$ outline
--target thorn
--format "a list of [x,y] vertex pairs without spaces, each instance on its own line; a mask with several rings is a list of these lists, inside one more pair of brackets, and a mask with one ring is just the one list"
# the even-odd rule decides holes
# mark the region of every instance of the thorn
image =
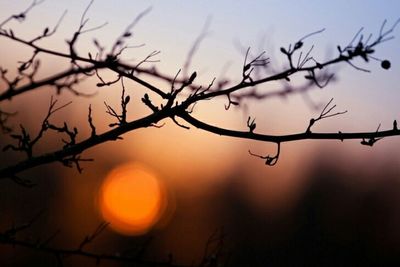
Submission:
[[345,141],[344,140],[343,138],[342,133],[341,131],[337,132],[339,133],[341,142]]

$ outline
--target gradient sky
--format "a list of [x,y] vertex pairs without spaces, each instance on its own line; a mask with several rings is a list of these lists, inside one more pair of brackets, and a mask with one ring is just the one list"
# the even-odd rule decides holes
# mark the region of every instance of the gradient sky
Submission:
[[[135,45],[145,43],[145,47],[127,51],[124,58],[137,60],[154,50],[160,50],[159,61],[156,66],[163,72],[173,76],[184,63],[187,53],[208,19],[210,23],[207,36],[194,56],[190,71],[198,71],[198,82],[207,83],[215,76],[223,72],[225,65],[230,65],[224,74],[234,80],[240,79],[240,70],[243,58],[243,50],[250,46],[255,53],[265,50],[271,58],[271,65],[278,69],[286,65],[283,57],[279,52],[280,45],[286,47],[308,33],[324,28],[325,32],[306,40],[305,49],[315,43],[314,56],[321,61],[335,54],[337,44],[346,45],[360,28],[364,26],[366,34],[377,33],[384,19],[388,19],[387,26],[392,25],[399,17],[400,3],[396,1],[201,1],[118,1],[112,3],[104,0],[96,0],[88,13],[89,20],[88,27],[94,27],[108,21],[107,26],[97,31],[83,35],[78,45],[81,52],[93,51],[92,38],[97,38],[103,44],[109,47],[115,39],[135,17],[138,13],[152,6],[152,11],[136,26],[131,44]],[[392,69],[385,71],[379,67],[379,62],[373,61],[367,66],[361,61],[355,61],[360,66],[370,69],[371,73],[357,71],[345,64],[338,66],[337,70],[339,81],[322,90],[310,94],[314,102],[322,104],[334,97],[339,109],[350,111],[344,117],[332,119],[329,123],[321,123],[321,130],[374,130],[380,122],[383,128],[391,127],[393,119],[399,119],[398,100],[398,75],[400,68],[399,37],[389,42],[382,44],[374,55],[379,58],[392,60]],[[42,31],[44,27],[54,25],[64,10],[68,12],[56,35],[50,40],[43,41],[43,45],[66,51],[65,40],[71,36],[78,26],[80,17],[88,1],[46,1],[30,13],[27,22],[21,25],[14,21],[12,25],[15,33],[25,36],[33,36]],[[311,116],[315,115],[316,111],[310,108],[302,97],[296,96],[288,100],[273,100],[266,103],[251,103],[249,114],[257,117],[260,122],[258,129],[272,133],[285,133],[302,130]],[[219,119],[205,114],[205,118],[213,122],[222,121],[232,128],[243,129],[247,117],[239,112],[222,114]],[[0,4],[0,16],[5,18],[8,14],[18,12],[31,2],[3,0]],[[4,65],[15,61],[15,53],[3,52]],[[100,106],[105,97],[119,99],[119,93],[108,93],[95,100]],[[56,60],[44,67],[49,72],[61,63]],[[222,112],[223,106],[222,101],[218,107],[211,107],[212,112]],[[17,56],[25,59],[22,50]],[[400,31],[397,28],[393,35],[397,36]],[[12,48],[13,44],[7,43],[8,47]]]
[[[105,22],[109,23],[106,27],[94,33],[82,38],[82,44],[90,43],[94,35],[105,44],[110,44],[132,20],[140,12],[151,6],[152,10],[135,29],[135,37],[131,43],[136,44],[146,43],[145,47],[134,52],[126,58],[140,58],[140,52],[144,55],[154,50],[161,50],[159,68],[172,75],[181,67],[193,42],[201,31],[205,22],[210,18],[209,34],[193,61],[193,69],[198,71],[207,80],[220,71],[228,61],[235,67],[244,57],[235,44],[240,43],[245,47],[251,46],[255,52],[266,50],[268,55],[274,57],[276,65],[280,66],[283,58],[278,51],[279,46],[286,46],[306,34],[326,27],[325,32],[310,39],[308,45],[315,44],[315,55],[319,55],[321,59],[336,52],[336,44],[346,45],[361,26],[365,28],[365,34],[377,33],[384,19],[388,20],[387,26],[399,18],[400,3],[396,1],[222,1],[125,1],[121,0],[112,4],[108,1],[95,1],[88,14],[90,21],[88,26],[96,26]],[[393,96],[396,92],[397,76],[392,74],[398,72],[400,63],[399,43],[398,39],[382,45],[375,55],[379,58],[389,58],[393,64],[393,68],[387,72],[382,71],[376,61],[367,67],[375,72],[365,75],[344,67],[339,73],[348,91],[362,87],[362,92],[369,91],[362,96],[369,107],[379,96],[393,113],[394,109]],[[33,29],[42,30],[44,18],[47,24],[53,25],[66,8],[68,13],[57,37],[59,47],[66,47],[63,40],[76,29],[80,16],[88,1],[47,1],[34,11],[29,22],[31,27],[23,29],[34,35]],[[3,18],[12,11],[18,11],[31,1],[14,1],[4,0],[0,5],[0,14]],[[232,78],[237,74],[238,68],[231,67],[228,72]],[[385,95],[380,93],[385,89]],[[345,93],[346,97],[353,95]]]
[[[123,58],[137,60],[154,50],[160,50],[158,69],[172,77],[184,63],[188,52],[194,41],[201,32],[205,22],[209,21],[208,33],[194,57],[189,71],[198,71],[198,82],[208,84],[213,77],[222,73],[233,80],[240,80],[243,57],[243,50],[250,46],[254,54],[265,50],[271,59],[271,66],[278,70],[287,64],[279,50],[280,45],[286,47],[308,33],[324,28],[325,32],[307,39],[305,49],[315,45],[313,56],[321,61],[337,54],[336,45],[345,46],[362,26],[367,34],[376,34],[385,18],[389,27],[400,17],[400,3],[396,1],[211,1],[132,1],[122,0],[111,3],[104,0],[96,0],[88,12],[88,27],[94,27],[109,22],[104,28],[83,35],[77,45],[83,55],[87,51],[95,51],[91,42],[95,37],[104,45],[110,47],[115,39],[136,16],[148,7],[153,8],[133,30],[132,45],[147,44],[142,48],[127,50]],[[344,63],[336,68],[339,80],[323,90],[314,90],[308,97],[321,106],[334,96],[338,109],[350,111],[343,116],[320,124],[318,130],[366,131],[375,130],[380,122],[383,128],[391,127],[393,119],[399,119],[398,101],[400,60],[398,30],[393,33],[397,38],[378,47],[374,57],[391,60],[392,68],[387,71],[380,69],[379,62],[373,61],[366,66],[361,60],[356,62],[359,66],[371,69],[371,73],[359,72]],[[69,11],[53,39],[42,41],[44,46],[66,51],[65,40],[70,38],[78,26],[81,15],[89,1],[46,1],[30,13],[26,23],[13,22],[14,33],[21,36],[34,36],[44,28],[55,24],[65,9]],[[287,133],[304,130],[309,119],[317,113],[300,95],[287,99],[275,99],[260,103],[250,103],[248,114],[257,117],[259,131],[271,133]],[[218,158],[239,153],[246,154],[248,143],[242,142],[238,149],[236,141],[215,139],[209,134],[187,133],[181,129],[166,128],[148,139],[148,145],[138,148],[146,158],[152,158],[154,148],[161,146],[166,135],[178,136],[172,144],[183,142],[181,154],[187,149],[193,154],[200,153],[193,157],[208,166],[218,164],[210,159],[203,162],[207,151],[199,151],[183,144],[200,143],[199,147],[218,147]],[[223,113],[224,99],[215,105],[198,110],[199,116],[213,123],[221,123],[229,128],[244,129],[247,116],[240,111]],[[75,109],[76,115],[86,111],[87,105],[94,102],[100,107],[105,99],[119,101],[119,90],[102,93],[94,100],[87,101]],[[0,18],[24,9],[30,2],[3,0],[0,4]],[[4,64],[15,64],[15,53],[1,51]],[[57,60],[43,67],[48,72],[63,64]],[[264,89],[279,89],[282,84],[275,84]],[[26,58],[24,49],[16,54],[22,59]],[[97,108],[98,116],[105,117],[101,108]],[[386,149],[394,144],[390,141],[383,144]],[[364,148],[355,145],[357,151],[363,154]],[[166,157],[161,151],[158,156],[162,162]],[[4,44],[13,51],[13,43]],[[193,174],[199,171],[192,163]],[[83,116],[74,116],[78,119],[85,123]],[[190,165],[191,160],[183,157],[188,161],[182,165]],[[225,171],[231,165],[225,163]],[[213,172],[211,167],[208,174]],[[314,145],[322,143],[317,141]]]
[[[193,1],[95,0],[88,13],[88,27],[93,27],[109,22],[104,28],[83,35],[77,44],[83,56],[90,51],[95,52],[92,42],[94,37],[108,48],[135,17],[149,6],[153,8],[133,30],[132,45],[145,44],[145,47],[125,51],[122,57],[135,63],[154,50],[160,50],[158,70],[172,76],[181,68],[194,41],[201,32],[205,22],[209,21],[208,33],[194,57],[189,71],[197,71],[199,83],[208,84],[214,76],[224,75],[235,81],[240,80],[245,48],[250,47],[254,54],[264,51],[271,59],[271,64],[277,71],[287,65],[278,48],[286,47],[308,33],[325,28],[324,32],[306,40],[304,50],[315,44],[313,56],[320,61],[337,55],[336,45],[346,46],[362,26],[366,35],[378,33],[385,18],[389,28],[400,16],[400,1],[344,1],[305,0],[269,1],[243,1],[215,0]],[[385,138],[372,148],[361,146],[358,140],[341,143],[337,141],[306,141],[283,145],[280,160],[274,168],[266,168],[262,161],[247,154],[248,149],[260,154],[275,153],[275,145],[225,138],[193,129],[186,131],[167,121],[167,125],[160,129],[147,129],[124,135],[124,141],[105,144],[91,150],[84,156],[97,158],[95,162],[86,166],[83,176],[71,171],[61,171],[63,200],[59,200],[70,222],[78,220],[90,228],[95,224],[88,219],[80,203],[93,210],[93,195],[108,171],[120,163],[138,160],[153,168],[172,189],[188,199],[195,198],[193,192],[213,191],[218,184],[236,184],[244,195],[257,205],[284,205],[299,196],[307,181],[307,172],[314,167],[320,158],[328,158],[337,168],[357,170],[366,165],[378,168],[382,162],[390,161],[397,172],[400,165],[399,149],[400,137]],[[345,64],[333,68],[339,79],[323,90],[313,90],[307,95],[313,102],[322,105],[333,97],[338,110],[349,110],[345,115],[321,122],[315,129],[319,131],[374,131],[380,122],[382,130],[391,128],[394,119],[400,120],[399,98],[400,94],[400,25],[394,32],[395,39],[378,47],[374,56],[381,59],[389,59],[392,63],[391,70],[383,70],[377,60],[366,64],[361,60],[355,62],[358,66],[368,68],[372,73],[360,72]],[[224,110],[225,99],[199,105],[194,115],[209,122],[244,131],[248,114],[257,118],[257,131],[267,133],[291,133],[305,130],[310,118],[318,115],[319,111],[312,109],[304,97],[297,95],[287,99],[274,99],[263,102],[248,102],[248,110]],[[41,42],[46,47],[67,51],[65,40],[69,40],[79,25],[81,15],[89,1],[75,0],[48,0],[30,12],[26,23],[14,22],[10,24],[17,36],[36,36],[47,26],[54,25],[65,10],[69,11],[54,38]],[[87,107],[91,103],[98,129],[106,130],[109,118],[105,116],[103,100],[116,104],[120,101],[120,88],[116,86],[100,92],[95,98],[76,99],[67,93],[60,96],[62,101],[75,100],[72,105],[58,114],[61,119],[67,118],[87,130]],[[3,104],[8,108],[23,108],[25,113],[20,118],[33,128],[38,115],[44,113],[51,93],[43,90],[36,94],[26,94],[12,102]],[[0,39],[0,66],[15,66],[17,60],[25,60],[31,51]],[[0,0],[0,21],[28,6],[31,0]],[[141,89],[131,83],[132,102],[132,118],[146,112],[140,106]],[[43,76],[69,64],[44,56]],[[275,83],[270,86],[260,86],[260,91],[281,88],[282,83]],[[94,81],[82,84],[82,88],[95,91]],[[169,89],[170,85],[159,83],[164,88]],[[76,186],[77,178],[80,186]]]

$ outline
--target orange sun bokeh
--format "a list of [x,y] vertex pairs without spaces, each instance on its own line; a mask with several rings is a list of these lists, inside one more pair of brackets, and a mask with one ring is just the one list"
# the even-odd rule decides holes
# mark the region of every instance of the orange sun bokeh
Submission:
[[110,223],[110,227],[121,234],[130,235],[138,235],[143,234],[150,230],[157,222],[160,218],[167,205],[167,200],[164,188],[154,172],[142,165],[137,163],[119,165],[109,173],[105,179],[100,190],[99,201],[100,210],[104,220]]

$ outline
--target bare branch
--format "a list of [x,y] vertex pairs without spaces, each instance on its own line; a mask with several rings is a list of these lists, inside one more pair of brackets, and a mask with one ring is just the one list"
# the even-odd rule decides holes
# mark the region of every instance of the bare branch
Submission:
[[30,10],[44,2],[44,0],[39,0],[41,1],[35,0],[33,0],[29,7],[20,13],[12,15],[0,23],[0,32],[2,29],[2,27],[10,21],[12,20],[16,20],[20,22],[23,22],[26,18],[26,17]]
[[16,115],[18,113],[16,112],[7,112],[0,109],[0,127],[1,131],[3,134],[7,134],[11,132],[12,132],[12,130],[11,126],[8,125],[8,121],[11,117]]
[[[90,92],[78,90],[77,86],[87,79],[92,78],[96,79],[97,87],[111,86],[121,82],[120,108],[111,106],[105,99],[106,114],[112,116],[114,120],[104,132],[98,132],[101,127],[94,121],[91,104],[88,108],[87,121],[90,128],[90,134],[83,138],[78,129],[66,121],[53,122],[54,114],[68,106],[71,102],[61,105],[52,96],[48,108],[36,134],[25,125],[20,124],[16,132],[10,125],[10,120],[14,114],[0,109],[0,132],[12,141],[3,148],[4,152],[21,152],[27,157],[6,167],[0,166],[0,179],[8,180],[25,187],[31,187],[35,184],[30,180],[23,177],[23,172],[42,165],[57,162],[67,167],[75,167],[79,173],[83,171],[82,165],[94,160],[83,156],[84,152],[103,143],[122,139],[123,134],[143,128],[152,127],[161,128],[169,118],[179,127],[186,129],[196,127],[210,133],[225,136],[277,144],[276,154],[261,155],[248,151],[250,155],[263,159],[266,165],[272,166],[278,163],[282,143],[305,140],[335,140],[342,141],[356,138],[363,145],[372,146],[381,139],[392,136],[400,136],[400,131],[395,119],[391,128],[387,130],[381,130],[379,125],[375,131],[359,132],[314,132],[310,130],[318,121],[341,115],[348,111],[336,112],[333,98],[323,107],[318,117],[311,119],[305,131],[278,135],[259,132],[255,117],[248,116],[244,130],[233,130],[210,124],[193,117],[194,106],[203,101],[215,100],[219,97],[227,98],[226,111],[232,106],[244,106],[241,101],[245,99],[265,99],[275,96],[283,97],[296,93],[304,93],[313,87],[325,88],[334,78],[333,73],[327,70],[329,66],[335,66],[342,63],[347,64],[360,71],[369,72],[366,68],[355,60],[362,59],[364,64],[377,60],[383,69],[390,69],[391,61],[374,56],[375,49],[384,42],[393,39],[392,33],[400,22],[400,18],[389,29],[385,20],[376,36],[369,34],[365,38],[362,27],[344,48],[338,45],[338,53],[324,61],[314,58],[314,44],[306,48],[306,42],[312,36],[322,33],[324,29],[310,33],[285,47],[279,48],[287,61],[284,68],[261,74],[261,69],[269,68],[270,60],[266,53],[252,54],[249,46],[245,53],[239,76],[231,80],[221,76],[215,84],[215,77],[208,86],[200,84],[197,71],[188,72],[195,54],[208,31],[209,23],[208,19],[189,51],[183,66],[174,76],[163,74],[153,64],[157,63],[160,51],[154,50],[133,64],[125,63],[124,57],[126,49],[139,46],[128,46],[128,41],[133,35],[133,29],[142,18],[150,12],[150,7],[137,15],[110,47],[105,46],[105,42],[93,38],[95,53],[86,51],[84,57],[77,47],[82,35],[104,27],[107,23],[92,27],[88,26],[88,13],[95,0],[91,0],[82,14],[77,29],[67,41],[67,53],[51,48],[47,48],[40,40],[54,36],[66,13],[64,12],[54,27],[46,27],[37,35],[29,39],[18,36],[12,29],[5,29],[11,20],[24,21],[29,11],[43,1],[34,0],[27,9],[0,22],[0,37],[33,50],[29,56],[20,61],[14,69],[0,67],[1,90],[0,101],[11,100],[18,96],[44,88],[55,89],[58,94],[65,90],[77,96],[93,96]],[[87,235],[76,248],[68,249],[51,247],[50,243],[57,235],[58,231],[46,238],[44,242],[32,242],[16,238],[16,234],[31,226],[32,222],[0,232],[0,243],[15,246],[19,246],[52,254],[62,263],[63,258],[70,255],[91,258],[98,263],[102,260],[124,261],[135,264],[155,266],[174,266],[172,254],[164,262],[142,260],[143,248],[134,256],[107,254],[91,252],[88,248],[106,229],[107,223],[101,223],[92,234]],[[220,260],[224,253],[223,244],[225,234],[222,230],[212,235],[207,242],[203,260],[199,266],[214,266],[222,264]],[[127,80],[136,85],[141,85],[145,91],[139,103],[150,109],[150,115],[129,119],[128,108],[131,98],[125,85]],[[40,78],[43,55],[51,56],[54,60],[63,60],[70,64],[68,69]],[[38,145],[46,141],[45,137],[50,132],[61,136],[61,143],[52,151],[39,152]],[[274,91],[256,86],[269,84],[271,82],[281,82],[285,85],[279,90]],[[299,76],[304,79],[305,84],[288,83]],[[114,74],[113,78],[103,75],[103,70]],[[167,84],[164,88],[158,84]]]
[[93,123],[92,114],[92,110],[91,105],[89,105],[88,120],[91,130],[91,137],[93,138],[97,136],[96,131],[96,129]]
[[39,216],[37,216],[29,222],[19,226],[15,226],[0,233],[0,243],[4,245],[22,247],[56,256],[62,264],[63,258],[70,256],[76,256],[93,259],[96,264],[98,264],[103,261],[111,261],[124,263],[138,264],[148,266],[161,266],[180,267],[184,267],[185,265],[174,264],[169,258],[164,261],[155,261],[143,259],[140,254],[131,256],[118,253],[95,253],[85,249],[87,245],[91,243],[104,231],[108,224],[106,223],[101,223],[96,229],[93,234],[86,236],[77,248],[63,248],[53,247],[49,245],[50,241],[60,232],[58,231],[42,242],[39,240],[36,242],[16,238],[15,235],[20,232],[29,228]]
[[330,106],[333,100],[333,97],[325,106],[321,112],[319,116],[320,117],[310,119],[309,125],[308,126],[306,132],[311,132],[311,128],[317,121],[328,118],[340,115],[347,113],[347,110],[345,111],[333,113],[331,113],[336,106],[337,105]]
[[269,166],[274,166],[278,161],[280,153],[280,142],[277,142],[277,152],[274,156],[266,155],[268,156],[263,156],[256,154],[252,153],[250,150],[248,151],[250,155],[257,157],[258,157],[265,160],[265,164]]

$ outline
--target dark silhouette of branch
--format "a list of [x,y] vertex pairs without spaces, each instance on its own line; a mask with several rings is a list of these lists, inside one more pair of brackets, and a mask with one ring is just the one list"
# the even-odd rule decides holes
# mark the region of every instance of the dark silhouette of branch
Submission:
[[118,120],[118,123],[113,123],[109,125],[111,127],[125,124],[127,123],[126,119],[127,111],[127,104],[128,104],[130,100],[130,96],[125,96],[125,87],[123,81],[123,79],[121,79],[122,88],[121,103],[121,108],[122,110],[120,115],[110,106],[105,102],[104,103],[107,109],[106,113],[114,117]]
[[10,113],[12,112],[7,112],[0,109],[0,127],[1,131],[3,134],[7,134],[11,132],[12,130],[11,126],[8,125],[8,121],[12,116],[16,115],[16,112]]
[[[220,96],[227,96],[229,102],[227,108],[238,103],[230,98],[232,94],[257,85],[279,80],[285,80],[296,73],[303,72],[309,73],[304,77],[318,85],[315,73],[328,66],[342,62],[348,62],[357,57],[367,58],[374,52],[373,48],[390,37],[387,37],[397,23],[389,30],[381,32],[374,42],[368,45],[360,40],[359,45],[355,47],[348,45],[344,50],[340,49],[339,57],[320,63],[314,61],[309,67],[302,63],[295,67],[292,61],[293,54],[303,46],[303,40],[311,35],[306,36],[294,44],[293,49],[290,45],[288,50],[281,48],[282,53],[287,55],[291,67],[277,74],[256,80],[251,79],[251,72],[255,67],[262,66],[269,63],[268,59],[264,57],[264,53],[248,61],[248,50],[245,57],[241,82],[228,88],[222,88],[211,89],[213,82],[203,91],[200,87],[188,96],[181,104],[176,101],[177,97],[186,89],[191,87],[197,76],[195,71],[188,79],[181,82],[180,87],[174,88],[179,72],[172,80],[171,92],[167,93],[136,76],[132,70],[126,71],[127,66],[121,65],[115,57],[111,62],[109,55],[105,61],[98,61],[88,58],[83,58],[77,55],[65,54],[37,47],[36,45],[6,34],[7,37],[32,47],[37,51],[51,54],[57,56],[93,64],[90,70],[85,68],[85,72],[102,68],[110,69],[119,75],[115,82],[124,77],[142,85],[162,98],[168,101],[159,107],[154,105],[146,93],[142,99],[143,103],[149,107],[153,113],[140,119],[130,122],[126,122],[126,106],[129,101],[129,96],[124,97],[125,88],[123,91],[121,105],[123,113],[119,114],[106,103],[107,113],[117,118],[118,122],[110,125],[119,127],[99,135],[93,135],[87,139],[78,143],[72,138],[63,149],[39,156],[32,157],[32,147],[41,137],[45,130],[51,129],[67,133],[71,138],[74,134],[66,128],[48,127],[47,116],[42,126],[42,130],[35,139],[31,142],[26,130],[21,125],[21,134],[11,136],[19,141],[19,146],[9,145],[5,148],[26,152],[28,156],[27,160],[0,170],[0,178],[10,177],[20,172],[34,167],[52,162],[59,161],[68,166],[65,161],[70,162],[78,162],[76,157],[87,149],[107,141],[120,139],[120,135],[139,128],[153,126],[165,118],[170,118],[179,126],[188,130],[188,126],[180,124],[175,117],[180,117],[191,125],[216,134],[277,143],[307,139],[367,139],[398,135],[398,131],[392,130],[377,132],[343,133],[311,133],[310,129],[313,124],[320,119],[332,116],[328,113],[333,109],[328,107],[330,101],[317,119],[312,119],[305,133],[277,136],[254,134],[254,127],[249,133],[235,131],[219,128],[197,120],[189,114],[188,109],[198,102],[211,99]],[[89,124],[92,128],[91,116],[89,116]],[[107,83],[100,78],[102,86]],[[65,73],[58,76],[69,77]],[[308,53],[305,58],[309,58]],[[123,34],[121,38],[125,38]]]
[[9,144],[4,147],[3,151],[11,150],[25,152],[28,159],[33,157],[33,149],[39,140],[41,140],[45,132],[49,130],[53,130],[61,133],[65,133],[70,137],[70,141],[62,141],[66,144],[64,148],[70,145],[75,144],[75,138],[78,132],[76,128],[73,129],[73,131],[69,130],[66,121],[62,128],[51,124],[49,121],[50,118],[53,114],[71,104],[72,102],[56,107],[57,101],[51,98],[49,108],[47,113],[42,123],[41,128],[37,135],[33,139],[23,125],[20,125],[21,130],[21,134],[11,134],[10,136],[14,139],[18,141],[17,145]]
[[24,21],[25,20],[28,13],[31,10],[36,6],[40,5],[45,0],[37,1],[39,0],[34,0],[25,10],[18,14],[14,14],[9,17],[2,22],[0,24],[0,29],[5,25],[12,20],[16,20],[20,22]]
[[383,131],[365,132],[352,132],[344,133],[340,131],[333,133],[319,133],[307,131],[306,132],[286,135],[269,135],[259,134],[248,131],[238,131],[222,128],[208,124],[196,119],[189,114],[182,114],[180,117],[190,124],[198,128],[215,134],[246,139],[268,142],[277,143],[277,144],[287,142],[305,140],[338,140],[342,141],[348,139],[374,139],[393,136],[400,136],[400,130],[396,129],[392,129]]
[[84,95],[84,93],[81,93],[72,89],[72,84],[67,82],[67,78],[69,79],[73,78],[74,84],[78,84],[81,80],[78,75],[82,74],[85,75],[91,72],[91,71],[100,69],[103,67],[94,66],[82,68],[77,67],[73,66],[68,70],[44,79],[39,80],[37,81],[33,80],[29,83],[25,85],[18,87],[16,86],[19,81],[16,83],[11,82],[7,82],[8,88],[2,93],[0,93],[0,102],[6,100],[10,100],[14,97],[20,94],[33,90],[41,88],[45,86],[51,86],[55,88],[58,95],[62,89],[66,89],[72,92],[77,95]]
[[320,120],[336,116],[346,113],[347,113],[347,111],[332,113],[331,113],[336,106],[337,105],[330,106],[333,100],[333,97],[325,106],[321,112],[319,116],[319,117],[311,119],[307,128],[306,132],[311,132],[311,128],[315,123],[316,122]]
[[[361,28],[345,47],[337,46],[338,54],[325,61],[320,61],[313,57],[314,44],[307,50],[303,50],[305,42],[311,37],[324,31],[323,29],[306,35],[287,47],[281,47],[280,51],[287,62],[286,67],[272,74],[255,75],[257,70],[267,67],[272,62],[265,52],[254,55],[250,54],[251,48],[247,48],[239,76],[239,81],[235,84],[228,79],[219,80],[215,78],[207,85],[197,84],[198,72],[189,70],[193,56],[207,32],[208,22],[190,50],[182,70],[177,71],[174,77],[162,73],[153,66],[147,66],[158,62],[159,51],[155,50],[134,64],[126,64],[122,56],[125,49],[132,48],[126,43],[133,35],[132,30],[137,24],[151,9],[147,9],[138,15],[119,36],[108,50],[95,38],[93,42],[98,51],[94,56],[89,52],[86,57],[76,48],[82,34],[94,31],[104,27],[106,23],[90,28],[86,27],[88,21],[87,14],[93,2],[92,0],[82,14],[78,28],[67,41],[68,52],[62,52],[40,45],[41,40],[54,35],[62,22],[65,11],[54,27],[45,27],[42,33],[29,40],[19,36],[11,29],[5,29],[11,20],[24,21],[29,11],[42,2],[35,0],[26,10],[18,14],[10,16],[0,23],[0,37],[32,49],[32,55],[27,59],[20,62],[13,77],[7,68],[0,68],[0,78],[5,86],[0,93],[0,102],[13,99],[28,92],[33,93],[42,88],[53,88],[58,95],[65,90],[77,96],[90,96],[94,95],[76,88],[82,81],[90,77],[97,80],[96,86],[100,88],[121,83],[121,96],[120,107],[115,107],[104,100],[105,113],[111,116],[114,120],[106,131],[100,132],[96,126],[91,104],[88,108],[87,121],[90,128],[90,136],[82,136],[78,128],[65,121],[61,124],[52,122],[54,114],[61,109],[67,108],[72,103],[59,104],[55,98],[51,97],[48,109],[36,134],[21,123],[17,129],[12,128],[10,122],[15,113],[0,109],[0,133],[12,140],[3,147],[3,153],[20,152],[27,157],[19,162],[0,168],[0,180],[8,179],[22,186],[32,187],[35,183],[21,176],[23,172],[49,163],[58,162],[67,167],[75,167],[80,173],[83,169],[80,163],[94,160],[85,158],[81,155],[87,150],[107,142],[122,139],[123,134],[142,128],[153,127],[162,128],[164,120],[171,120],[178,126],[185,129],[195,127],[213,134],[277,144],[276,154],[261,155],[248,151],[250,155],[263,159],[268,166],[277,165],[283,143],[305,140],[341,140],[358,139],[362,145],[372,146],[382,138],[400,135],[400,131],[394,119],[392,129],[380,130],[380,123],[376,130],[361,132],[316,132],[311,129],[318,121],[343,114],[348,111],[334,112],[333,98],[324,106],[317,118],[311,118],[305,130],[301,132],[278,135],[256,132],[257,128],[255,117],[248,116],[245,130],[228,129],[199,120],[193,114],[196,105],[203,101],[213,100],[219,97],[226,99],[225,110],[241,105],[242,101],[248,99],[263,100],[274,96],[285,97],[294,93],[304,93],[313,87],[324,88],[335,78],[328,67],[343,63],[351,65],[355,70],[369,72],[365,67],[355,65],[354,60],[361,57],[368,64],[371,60],[378,61],[383,69],[390,69],[391,61],[373,56],[379,45],[393,38],[392,34],[400,19],[387,29],[384,21],[377,36],[364,38]],[[54,248],[50,244],[57,234],[50,235],[44,242],[33,242],[16,238],[16,234],[30,227],[33,221],[18,227],[13,227],[0,233],[0,243],[15,246],[20,246],[52,254],[61,261],[64,256],[72,255],[91,258],[98,262],[102,260],[122,261],[152,266],[178,266],[173,263],[172,256],[165,262],[148,261],[136,256],[94,253],[87,250],[87,245],[93,242],[106,228],[107,224],[100,224],[92,234],[85,237],[76,249]],[[225,236],[223,231],[215,233],[207,243],[203,260],[199,266],[214,266],[220,263],[218,259],[223,253],[223,241]],[[131,120],[127,119],[131,100],[127,81],[140,85],[147,91],[141,96],[137,96],[148,109],[148,115]],[[68,68],[43,78],[38,76],[41,64],[39,57],[44,54],[49,55],[59,60],[65,60],[70,64]],[[62,136],[63,146],[39,155],[36,149],[40,142],[45,142],[48,131]],[[284,88],[274,91],[266,91],[257,87],[271,82],[285,82]],[[300,85],[289,85],[289,81],[297,75],[304,77],[305,83]],[[99,73],[109,70],[116,78],[106,79]],[[158,81],[169,82],[168,88],[160,88]]]
[[215,266],[229,266],[229,256],[224,245],[226,237],[226,233],[225,233],[223,228],[219,229],[216,229],[214,233],[208,238],[204,251],[203,258],[198,267]]
[[[304,84],[300,85],[296,85],[294,86],[287,83],[284,84],[281,89],[276,89],[272,91],[266,92],[261,92],[255,88],[249,91],[236,93],[230,95],[230,98],[234,100],[236,103],[240,104],[243,100],[247,99],[252,99],[259,100],[268,99],[276,97],[286,98],[294,94],[304,94],[313,89],[314,88],[322,88],[316,84],[314,80],[307,80]],[[334,81],[334,76],[328,72],[324,72],[317,75],[319,76],[314,78],[319,81],[323,81],[326,86],[329,82]]]
[[[251,131],[244,132],[226,129],[211,125],[203,122],[196,119],[186,112],[186,108],[181,105],[173,107],[165,107],[159,111],[143,118],[121,125],[114,129],[99,135],[93,136],[79,143],[67,147],[61,150],[35,157],[32,157],[15,165],[0,170],[0,177],[5,178],[28,169],[52,162],[61,160],[66,157],[80,154],[85,150],[105,142],[116,140],[124,133],[140,128],[149,127],[166,118],[176,116],[181,118],[191,125],[209,132],[221,135],[246,139],[250,139],[259,141],[279,143],[311,139],[316,140],[325,140],[330,139],[334,140],[357,139],[373,139],[392,136],[396,136],[400,135],[400,130],[394,128],[390,130],[369,132],[343,133],[339,131],[336,133],[318,133],[307,130],[301,133],[286,135],[272,135],[258,134]],[[327,115],[325,106],[323,114]]]
[[103,261],[126,262],[124,263],[139,264],[142,266],[168,266],[173,267],[186,266],[173,263],[171,256],[170,256],[164,261],[156,261],[144,259],[140,253],[135,254],[122,252],[109,254],[107,253],[98,253],[92,252],[85,247],[94,242],[97,237],[101,235],[103,231],[107,228],[108,224],[103,222],[97,227],[93,233],[85,237],[76,248],[61,248],[50,245],[51,241],[55,239],[59,232],[57,231],[44,240],[42,242],[40,239],[35,242],[30,240],[25,240],[17,237],[17,235],[27,229],[29,229],[39,216],[40,214],[27,223],[12,227],[0,233],[0,244],[16,247],[22,247],[50,255],[53,255],[61,266],[64,258],[71,256],[77,256],[92,259],[97,266]]
[[280,153],[280,142],[277,142],[277,152],[274,156],[266,155],[268,156],[263,156],[256,154],[252,153],[249,149],[249,154],[251,155],[265,160],[265,164],[270,166],[274,166],[278,161]]
[[3,178],[9,177],[12,175],[31,168],[52,162],[61,161],[66,158],[71,156],[78,155],[85,150],[105,142],[117,140],[124,133],[145,127],[149,127],[170,115],[166,112],[161,112],[159,113],[154,113],[150,115],[134,121],[121,125],[118,127],[105,133],[93,136],[83,141],[56,151],[34,157],[32,157],[13,166],[10,166],[0,170],[0,177]]

